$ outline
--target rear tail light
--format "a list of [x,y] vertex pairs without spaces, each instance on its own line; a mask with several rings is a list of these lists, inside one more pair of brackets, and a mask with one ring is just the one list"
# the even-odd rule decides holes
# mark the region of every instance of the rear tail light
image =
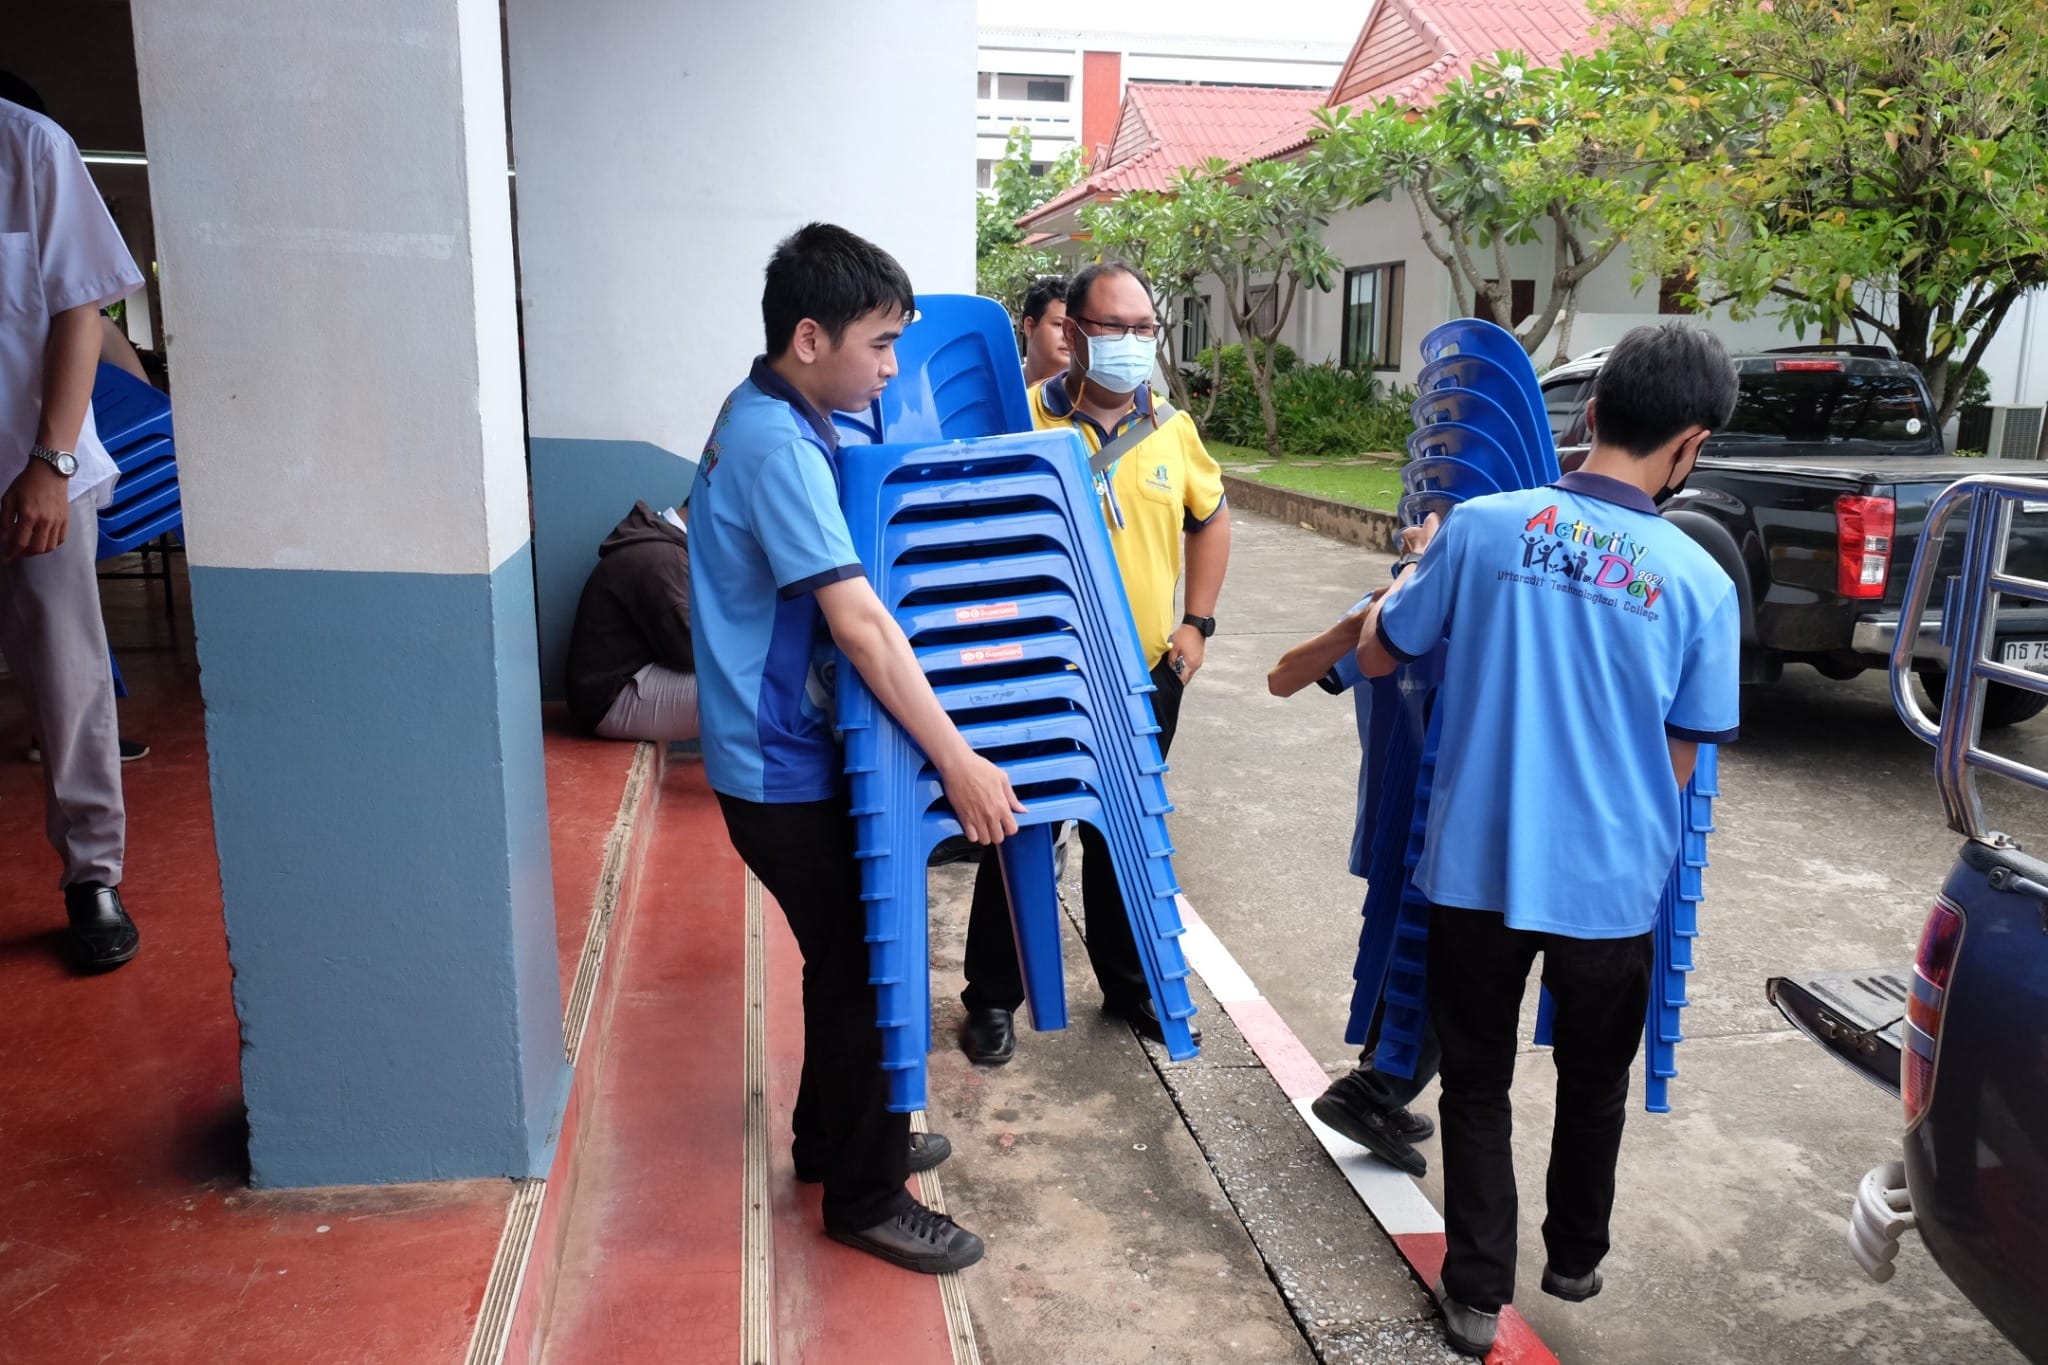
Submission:
[[1895,504],[1891,498],[1842,496],[1835,501],[1838,548],[1838,593],[1849,599],[1881,599],[1886,591],[1895,520]]
[[1842,360],[1836,359],[1796,359],[1775,361],[1775,370],[1779,372],[1843,372],[1846,368]]
[[1946,997],[1951,983],[1963,928],[1962,915],[1947,903],[1937,901],[1926,922],[1917,953],[1906,1013],[1904,1061],[1902,1083],[1906,1122],[1909,1127],[1927,1113],[1935,1077],[1936,1054],[1945,1013]]

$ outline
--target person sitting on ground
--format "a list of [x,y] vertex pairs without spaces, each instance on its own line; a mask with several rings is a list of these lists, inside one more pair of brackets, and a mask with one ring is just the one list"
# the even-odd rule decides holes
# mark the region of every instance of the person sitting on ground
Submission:
[[1064,326],[1066,315],[1065,295],[1069,284],[1066,276],[1048,276],[1034,282],[1026,296],[1021,319],[1024,341],[1023,360],[1026,385],[1033,386],[1069,368],[1071,356]]
[[601,738],[663,742],[697,738],[700,729],[689,601],[690,572],[684,507],[654,513],[645,502],[638,502],[600,545],[598,562],[585,582],[576,610],[568,653],[567,700],[571,716],[582,729]]
[[[1435,1136],[1435,1123],[1407,1108],[1436,1076],[1440,1053],[1434,1028],[1426,1022],[1412,1075],[1406,1078],[1379,1071],[1374,1064],[1384,1016],[1384,1004],[1375,1009],[1356,1068],[1334,1080],[1312,1106],[1312,1113],[1329,1128],[1414,1177],[1427,1175],[1427,1160],[1413,1145]],[[1357,802],[1349,869],[1354,877],[1367,878],[1372,854],[1372,690],[1358,666],[1355,654],[1364,612],[1378,594],[1370,594],[1326,631],[1289,649],[1268,673],[1268,690],[1277,697],[1290,697],[1312,684],[1333,695],[1352,693],[1360,750]],[[1396,563],[1395,574],[1411,566],[1430,532],[1413,526],[1401,532],[1402,559]]]

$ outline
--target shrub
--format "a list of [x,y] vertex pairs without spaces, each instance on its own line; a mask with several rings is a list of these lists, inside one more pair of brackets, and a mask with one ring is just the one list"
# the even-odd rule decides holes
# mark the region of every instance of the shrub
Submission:
[[[1218,395],[1204,432],[1208,437],[1234,444],[1263,448],[1265,441],[1263,417],[1244,344],[1235,343],[1222,347]],[[1216,364],[1216,352],[1207,348],[1197,356],[1198,370],[1190,376],[1191,392],[1199,399],[1208,399],[1212,365]],[[1282,377],[1297,369],[1298,357],[1290,346],[1276,342],[1274,352],[1276,396]]]
[[1297,368],[1275,383],[1275,405],[1282,451],[1300,455],[1353,455],[1370,452],[1401,450],[1412,427],[1408,412],[1415,397],[1411,390],[1386,388],[1370,372],[1342,369],[1327,363]]
[[[1414,398],[1413,390],[1385,388],[1371,372],[1343,369],[1331,363],[1303,366],[1284,343],[1275,352],[1274,403],[1280,447],[1284,454],[1346,456],[1379,451],[1401,451],[1412,428],[1408,413]],[[1264,421],[1243,345],[1223,347],[1219,392],[1204,434],[1211,439],[1256,448],[1265,447]],[[1197,398],[1207,398],[1212,352],[1204,351],[1200,359],[1204,369],[1191,376],[1191,388]]]

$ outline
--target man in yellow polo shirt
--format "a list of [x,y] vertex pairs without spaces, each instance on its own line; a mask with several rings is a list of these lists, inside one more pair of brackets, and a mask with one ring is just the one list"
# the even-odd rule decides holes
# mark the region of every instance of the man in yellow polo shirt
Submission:
[[[1077,272],[1068,288],[1064,328],[1071,354],[1068,369],[1029,389],[1033,418],[1038,428],[1073,427],[1093,453],[1111,445],[1115,460],[1097,485],[1116,560],[1156,691],[1152,696],[1163,756],[1174,738],[1184,689],[1201,669],[1229,556],[1230,527],[1219,467],[1204,447],[1192,419],[1155,398],[1148,382],[1155,366],[1157,322],[1149,285],[1134,268],[1105,262]],[[1014,1013],[1025,997],[998,859],[984,856],[977,876],[965,958],[963,1049],[975,1063],[1001,1064],[1015,1055]],[[1104,1012],[1127,1021],[1143,1036],[1160,1039],[1160,1028],[1105,840],[1086,825],[1080,835],[1087,949],[1102,991]],[[1175,597],[1185,567],[1185,613],[1177,613]]]

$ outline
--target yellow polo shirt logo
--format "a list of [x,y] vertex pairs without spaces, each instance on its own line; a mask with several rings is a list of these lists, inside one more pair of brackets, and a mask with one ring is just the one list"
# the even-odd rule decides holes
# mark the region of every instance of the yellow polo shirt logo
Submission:
[[[1112,488],[1125,517],[1122,529],[1111,526],[1111,543],[1149,669],[1164,657],[1176,621],[1176,591],[1183,568],[1183,535],[1188,523],[1207,523],[1225,501],[1220,468],[1204,447],[1191,416],[1181,411],[1127,451],[1111,472]],[[1034,425],[1040,429],[1067,428],[1079,431],[1091,452],[1101,447],[1093,423],[1052,412],[1042,383],[1029,390]],[[1135,415],[1126,422],[1150,423],[1146,416]]]

